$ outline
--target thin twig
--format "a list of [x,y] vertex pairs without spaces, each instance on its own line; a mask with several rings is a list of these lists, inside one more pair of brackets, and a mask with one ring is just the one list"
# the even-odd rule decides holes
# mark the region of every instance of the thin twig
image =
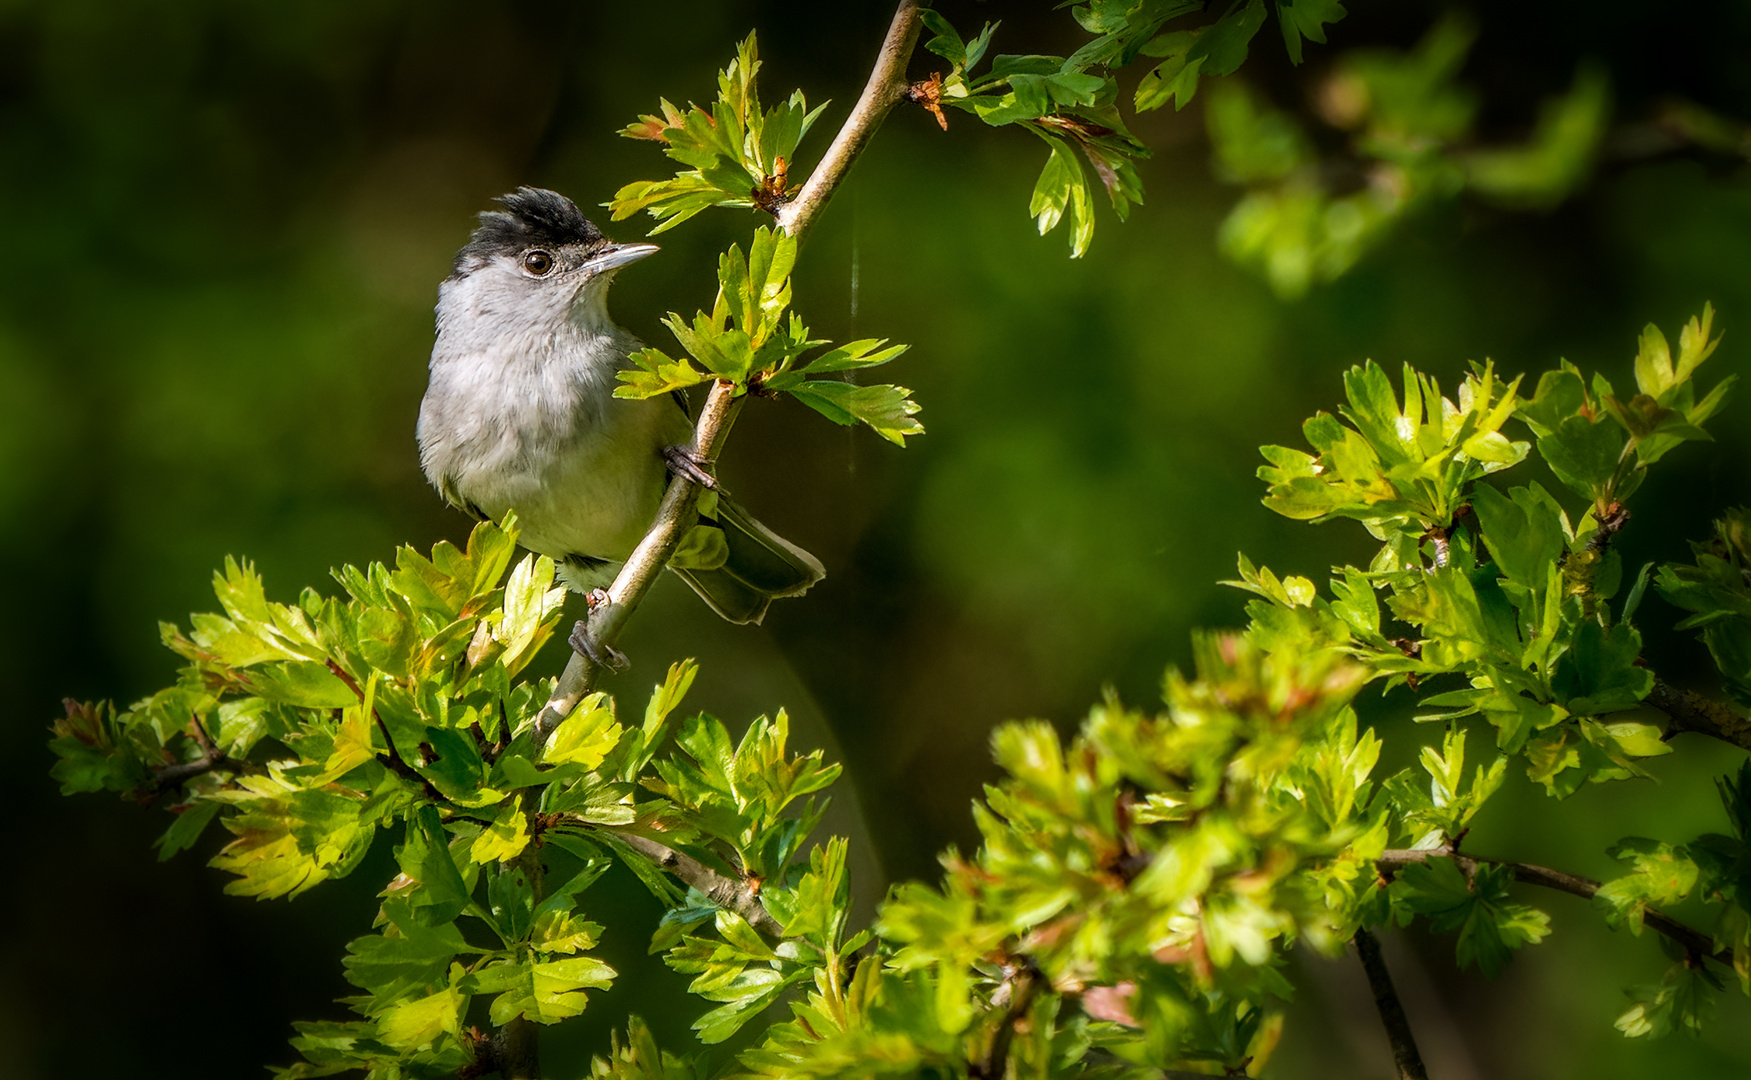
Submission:
[[651,859],[686,884],[704,894],[713,904],[738,914],[756,930],[775,938],[784,936],[783,926],[760,902],[757,891],[751,882],[721,874],[693,858],[645,836],[616,830],[603,830],[611,833],[616,839]]
[[[1537,865],[1461,854],[1448,847],[1430,849],[1388,849],[1376,861],[1377,868],[1387,876],[1411,863],[1425,863],[1431,858],[1451,858],[1469,879],[1480,864],[1504,866],[1512,870],[1517,881],[1553,889],[1590,900],[1602,886],[1600,882]],[[1648,908],[1643,911],[1643,923],[1683,947],[1689,955],[1698,958],[1708,958],[1730,967],[1734,964],[1730,950],[1716,948],[1711,936],[1696,930],[1655,909]]]
[[777,211],[777,220],[790,236],[799,240],[830,197],[893,106],[903,99],[910,85],[905,72],[918,37],[923,5],[914,0],[902,0],[894,15],[872,72],[860,97],[827,151],[797,195]]
[[1380,952],[1378,942],[1367,929],[1358,929],[1353,939],[1391,1045],[1394,1061],[1400,1080],[1427,1080],[1427,1074],[1406,1016]]
[[1727,704],[1709,699],[1687,689],[1673,686],[1657,678],[1653,688],[1645,700],[1646,704],[1666,714],[1672,720],[1667,731],[1668,736],[1683,730],[1707,735],[1743,749],[1751,750],[1751,720],[1739,714]]
[[[402,779],[421,786],[426,796],[435,801],[443,801],[444,797],[427,778],[414,769],[400,757],[387,725],[378,711],[373,707],[370,714],[386,743],[386,752],[373,755],[393,773]],[[352,690],[362,705],[365,700],[365,694],[360,684],[333,659],[327,661],[328,668]]]
[[159,791],[213,771],[231,771],[235,772],[250,771],[252,763],[242,762],[222,755],[217,757],[204,756],[196,760],[165,766],[152,771],[153,789]]

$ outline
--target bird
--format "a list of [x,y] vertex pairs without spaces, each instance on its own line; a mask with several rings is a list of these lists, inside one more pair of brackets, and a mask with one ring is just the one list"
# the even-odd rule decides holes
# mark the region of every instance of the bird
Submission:
[[[610,317],[605,299],[617,272],[659,251],[653,243],[613,243],[568,198],[551,190],[525,186],[496,200],[504,208],[485,211],[439,288],[435,339],[416,431],[423,472],[445,500],[480,520],[495,521],[514,511],[521,545],[554,561],[559,578],[573,591],[592,594],[608,585],[650,526],[674,469],[696,470],[687,455],[693,426],[680,393],[641,400],[614,398],[617,377],[643,343]],[[719,489],[702,502],[702,518],[669,565],[717,614],[734,623],[759,623],[773,599],[801,594],[825,576],[820,561],[757,521]]]

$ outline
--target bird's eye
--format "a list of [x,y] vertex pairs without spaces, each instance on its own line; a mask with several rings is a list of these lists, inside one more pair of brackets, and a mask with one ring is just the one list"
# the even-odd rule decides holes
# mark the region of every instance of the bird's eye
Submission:
[[523,257],[523,265],[526,271],[535,276],[544,276],[552,270],[555,264],[553,256],[545,250],[535,249],[527,252]]

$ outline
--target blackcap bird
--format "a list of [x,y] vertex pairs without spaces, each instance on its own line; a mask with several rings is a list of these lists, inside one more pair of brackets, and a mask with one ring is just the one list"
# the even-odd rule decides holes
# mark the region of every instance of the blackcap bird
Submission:
[[[524,187],[499,199],[505,210],[486,212],[439,289],[435,343],[417,431],[424,473],[446,500],[481,519],[496,520],[514,509],[524,547],[555,559],[562,580],[583,593],[606,586],[647,530],[665,490],[675,447],[685,447],[692,433],[684,397],[667,395],[645,400],[615,399],[616,376],[642,344],[606,312],[607,289],[618,270],[659,250],[654,244],[610,242],[567,198],[548,190]],[[772,598],[800,594],[825,575],[817,559],[774,534],[717,491],[670,566],[721,616],[735,622],[759,622]]]

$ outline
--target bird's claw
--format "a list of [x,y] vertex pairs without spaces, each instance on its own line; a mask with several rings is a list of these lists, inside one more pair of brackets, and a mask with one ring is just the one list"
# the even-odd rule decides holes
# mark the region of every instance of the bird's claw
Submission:
[[630,666],[630,662],[624,654],[610,645],[600,642],[590,630],[588,620],[578,620],[568,640],[574,651],[587,657],[599,666],[606,667],[612,670],[624,670]]
[[694,452],[690,447],[677,445],[663,447],[662,454],[671,472],[708,489],[714,490],[718,489],[718,480],[705,468],[710,462]]

